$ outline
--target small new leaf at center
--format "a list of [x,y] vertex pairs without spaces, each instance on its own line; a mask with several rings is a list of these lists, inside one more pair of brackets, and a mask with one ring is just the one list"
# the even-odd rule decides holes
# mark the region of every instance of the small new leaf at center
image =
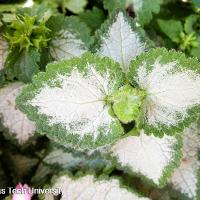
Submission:
[[135,88],[134,88],[130,85],[126,85],[122,87],[118,90],[118,91],[111,95],[108,99],[113,105],[113,110],[115,114],[118,118],[120,120],[124,123],[128,123],[132,121],[138,121],[142,113],[143,101],[145,97],[146,96],[144,91],[141,91]]

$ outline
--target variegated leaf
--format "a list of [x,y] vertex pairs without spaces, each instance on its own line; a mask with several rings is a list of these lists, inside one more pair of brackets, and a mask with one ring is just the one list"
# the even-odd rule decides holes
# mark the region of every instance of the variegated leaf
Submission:
[[152,133],[156,135],[171,134],[183,131],[184,126],[188,126],[194,121],[200,110],[200,65],[196,59],[192,58],[186,58],[184,54],[180,52],[168,51],[163,48],[159,48],[148,51],[148,53],[140,55],[136,60],[131,63],[130,70],[128,74],[128,78],[130,82],[146,92],[147,95],[143,113],[143,118],[140,125],[145,131],[147,134]]
[[9,46],[7,41],[6,41],[2,38],[0,38],[0,69],[1,71],[4,67],[6,61],[7,55],[8,57],[8,52]]
[[100,55],[109,57],[118,62],[125,73],[128,69],[130,61],[132,60],[138,55],[146,50],[147,46],[147,45],[144,41],[144,35],[143,31],[138,28],[135,24],[133,20],[130,18],[124,13],[120,11],[121,12],[115,13],[112,15],[108,21],[105,22],[102,26],[100,30],[96,32],[96,37],[98,45],[96,47],[96,52]]
[[199,129],[196,124],[193,124],[190,128],[186,128],[183,135],[183,147],[182,152],[183,150],[183,155],[180,167],[176,169],[171,179],[171,182],[173,186],[173,188],[179,191],[188,197],[193,200],[195,200],[199,199],[199,195],[198,191],[200,191],[199,189],[200,181],[199,177],[200,167],[200,162],[198,158],[198,153],[200,149],[200,138]]
[[86,49],[85,45],[82,40],[77,38],[76,35],[67,30],[62,29],[57,35],[51,42],[50,46],[50,53],[52,57],[56,60],[65,59],[69,59],[75,56],[80,56],[87,51],[87,47]]
[[77,18],[75,17],[65,17],[61,15],[59,15],[51,18],[48,23],[48,27],[52,30],[51,36],[53,39],[51,40],[49,45],[50,49],[50,53],[53,59],[56,60],[65,59],[69,59],[75,56],[80,56],[87,51],[90,44],[90,31],[86,24]]
[[[113,199],[118,200],[151,200],[148,198],[140,197],[138,194],[122,186],[121,186],[120,182],[116,179],[99,179],[101,180],[95,179],[93,175],[88,175],[81,177],[77,179],[74,179],[66,175],[65,175],[58,178],[53,186],[53,188],[59,188],[63,190],[61,200],[93,200],[91,199],[100,200],[109,200]],[[53,200],[54,198],[52,195],[46,194],[44,200]]]
[[27,114],[32,120],[36,122],[39,132],[48,134],[48,136],[65,145],[71,145],[77,148],[96,148],[96,147],[111,143],[120,138],[123,133],[123,130],[118,120],[109,114],[110,107],[107,105],[106,100],[107,95],[117,90],[124,83],[124,76],[120,69],[119,65],[107,58],[103,58],[103,59],[88,53],[84,55],[80,58],[76,58],[55,63],[48,65],[46,73],[41,73],[33,79],[33,83],[26,87],[18,99],[18,107]]
[[156,137],[152,135],[150,136],[146,135],[142,130],[139,136],[129,136],[119,141],[111,147],[111,156],[115,158],[115,162],[118,162],[118,167],[126,171],[131,174],[139,175],[148,180],[149,180],[158,186],[162,186],[165,185],[168,179],[180,161],[181,153],[181,141],[179,136],[168,136],[166,135],[162,138]]
[[2,123],[4,127],[8,129],[8,134],[13,137],[21,144],[27,141],[33,135],[35,131],[35,127],[34,123],[28,120],[25,114],[24,114],[19,110],[17,109],[16,105],[15,100],[18,94],[20,93],[24,86],[24,84],[20,82],[14,82],[16,83],[11,83],[4,87],[5,88],[0,89],[0,114]]

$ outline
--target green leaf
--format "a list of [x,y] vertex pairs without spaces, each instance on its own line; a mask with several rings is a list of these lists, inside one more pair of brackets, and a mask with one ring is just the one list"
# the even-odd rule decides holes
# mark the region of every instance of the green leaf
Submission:
[[195,27],[195,26],[199,19],[199,16],[197,15],[192,14],[194,15],[190,15],[186,18],[184,26],[184,29],[187,34],[192,34],[190,33],[196,32]]
[[103,10],[100,9],[96,7],[93,7],[92,10],[86,10],[86,11],[79,14],[79,18],[89,26],[92,30],[93,31],[94,31],[98,28],[99,28],[102,23],[104,22],[105,18],[106,18],[104,13]]
[[101,29],[96,32],[96,36],[95,37],[96,39],[95,44],[96,44],[95,48],[95,52],[101,56],[106,56],[120,63],[121,67],[125,73],[127,71],[131,60],[133,60],[136,56],[145,51],[148,47],[148,39],[147,41],[143,30],[136,26],[135,22],[123,12],[121,10],[120,12],[116,12],[102,25]]
[[183,129],[191,124],[199,114],[200,108],[200,65],[196,58],[186,58],[183,53],[174,51],[175,50],[169,51],[163,48],[151,49],[148,53],[141,54],[136,60],[132,61],[128,75],[129,81],[135,86],[147,92],[146,100],[144,100],[144,113],[139,126],[148,134],[152,133],[160,136],[164,134],[172,135],[183,130]]
[[87,0],[68,0],[64,1],[64,5],[65,7],[66,8],[70,11],[76,14],[79,13],[83,12],[84,10],[84,8],[87,4],[88,3]]
[[14,20],[16,20],[16,15],[12,13],[1,13],[2,15],[2,21],[5,23],[10,23]]
[[113,105],[113,110],[117,117],[124,123],[128,123],[132,121],[138,121],[141,116],[142,107],[143,101],[145,94],[143,91],[139,91],[131,86],[130,85],[126,85],[122,87],[108,98],[108,101],[111,101]]
[[46,73],[42,72],[33,78],[33,83],[27,86],[17,100],[18,107],[32,120],[36,122],[37,129],[41,134],[46,133],[49,137],[62,144],[84,149],[87,148],[96,148],[103,145],[112,143],[121,137],[124,133],[122,128],[118,120],[109,115],[109,106],[106,102],[106,97],[117,90],[124,82],[124,76],[118,64],[107,58],[98,58],[100,57],[88,53],[83,55],[81,58],[75,58],[68,60],[53,63],[48,65]]
[[47,19],[52,15],[51,9],[50,11],[48,7],[42,5],[40,6],[35,6],[31,8],[26,8],[19,10],[16,14],[16,20],[13,20],[9,26],[7,26],[6,37],[9,42],[11,50],[13,48],[19,48],[18,52],[19,51],[23,51],[24,50],[28,51],[31,47],[36,47],[34,48],[40,49],[47,46],[47,43],[49,39],[48,35],[50,30],[46,27],[46,23]]
[[83,12],[86,5],[87,5],[88,1],[86,0],[50,0],[52,1],[46,0],[36,0],[40,3],[44,3],[44,6],[46,3],[49,7],[56,8],[61,8],[63,13],[66,13],[66,9],[72,12],[73,13],[77,14]]
[[126,0],[103,0],[104,7],[105,9],[110,11],[111,12],[118,9],[125,9],[126,4]]
[[12,49],[9,54],[6,63],[6,67],[8,72],[8,76],[11,80],[12,79],[15,77],[16,77],[21,81],[26,82],[30,82],[32,79],[33,75],[37,74],[39,70],[39,68],[38,64],[40,61],[40,54],[37,49],[33,48],[32,48],[28,51],[19,52],[16,48],[14,49]]
[[24,7],[20,9],[18,9],[17,13],[18,13],[22,15],[26,15],[34,17],[36,17],[36,21],[40,23],[42,22],[46,22],[50,17],[56,13],[56,9],[54,9],[46,3],[44,2],[43,4],[43,2],[39,4],[34,4],[33,6],[29,7]]
[[54,148],[50,150],[43,160],[42,162],[46,165],[50,167],[55,171],[65,170],[70,171],[78,170],[81,171],[90,171],[101,172],[105,169],[111,167],[111,162],[107,160],[104,159],[99,152],[95,152],[89,155],[89,154],[78,151],[76,151],[73,149],[66,148],[58,146],[56,146],[56,148],[54,143]]
[[[68,175],[64,175],[54,180],[54,182],[52,188],[60,188],[64,191],[62,195],[61,200],[69,200],[67,199],[73,200],[77,199],[78,200],[85,199],[89,200],[96,199],[111,199],[120,200],[124,199],[129,200],[149,200],[151,199],[142,197],[138,194],[132,190],[122,185],[118,179],[106,177],[102,178],[96,178],[92,175],[88,175],[77,178],[72,177]],[[53,195],[46,194],[44,200],[52,200],[54,199]]]
[[197,46],[192,48],[190,52],[190,55],[199,59],[200,59],[200,36],[197,36],[196,41],[197,42]]
[[29,138],[33,135],[35,131],[35,127],[34,123],[33,123],[27,119],[26,115],[21,112],[21,111],[17,109],[16,105],[15,100],[17,96],[22,90],[24,86],[24,84],[19,82],[14,82],[16,83],[11,83],[0,89],[0,103],[1,101],[0,110],[1,123],[7,130],[6,132],[4,129],[4,134],[8,135],[7,138],[14,140],[16,140],[19,144],[23,144],[28,141]]
[[34,184],[34,186],[40,187],[41,185],[46,183],[51,176],[56,172],[48,166],[44,165],[46,164],[40,163],[37,168],[34,175],[31,179],[31,184]]
[[88,50],[91,42],[90,31],[86,24],[82,22],[79,18],[75,17],[64,17],[63,15],[60,15],[53,17],[49,20],[47,25],[52,32],[51,31],[51,36],[52,40],[51,40],[49,45],[50,49],[50,53],[52,57],[56,60],[64,59],[68,59],[73,57],[76,56],[80,56]]
[[182,32],[180,36],[181,36],[181,39],[179,47],[182,51],[188,52],[190,53],[192,49],[198,47],[199,43],[198,45],[197,38],[194,32],[189,34],[186,34]]
[[162,32],[167,36],[174,42],[179,43],[180,41],[180,36],[183,30],[183,27],[181,21],[173,20],[175,19],[166,20],[158,19],[158,24]]
[[198,0],[192,0],[193,5],[199,7],[200,7],[200,1]]
[[155,14],[159,13],[160,9],[160,6],[163,2],[163,0],[131,0],[127,0],[127,6],[132,6],[133,9],[140,24],[144,26],[145,25],[146,25],[150,22],[153,17],[153,14]]
[[163,187],[167,183],[168,179],[172,174],[175,168],[177,168],[179,165],[181,157],[181,153],[182,141],[180,135],[172,136],[168,136],[166,135],[162,138],[156,137],[152,135],[146,135],[142,129],[139,136],[129,136],[125,138],[120,140],[113,145],[110,150],[112,160],[119,170],[123,170],[129,174],[135,175],[141,177],[146,181],[159,187]]
[[199,199],[199,188],[200,180],[199,176],[200,170],[200,163],[198,155],[200,148],[200,133],[199,128],[196,123],[190,127],[186,129],[185,130],[183,134],[183,147],[182,152],[183,150],[183,156],[181,161],[181,165],[176,169],[170,181],[174,189],[180,192],[185,195],[190,199]]

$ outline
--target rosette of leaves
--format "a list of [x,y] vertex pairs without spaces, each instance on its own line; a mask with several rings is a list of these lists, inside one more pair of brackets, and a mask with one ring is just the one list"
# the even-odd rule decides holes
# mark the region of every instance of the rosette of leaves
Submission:
[[[68,175],[67,174],[53,179],[52,182],[52,188],[59,188],[63,190],[61,197],[61,200],[66,200],[68,199],[73,200],[78,199],[76,200],[87,199],[87,200],[94,199],[103,199],[108,200],[112,199],[121,200],[151,200],[148,198],[142,197],[141,195],[129,188],[121,184],[120,180],[116,178],[110,178],[105,176],[103,177],[98,177],[98,178],[93,175],[89,174],[88,175],[78,174],[76,176]],[[57,195],[46,194],[40,199],[49,200],[53,200]]]
[[[18,105],[22,111],[28,114],[30,119],[36,121],[40,133],[45,133],[64,144],[69,144],[85,148],[93,148],[114,142],[124,135],[118,120],[124,123],[132,122],[136,122],[135,128],[142,130],[147,134],[153,134],[157,136],[162,136],[165,134],[172,135],[183,130],[185,126],[189,126],[195,119],[199,112],[200,81],[198,69],[199,65],[198,60],[185,58],[183,54],[163,49],[153,49],[147,53],[141,54],[136,60],[132,61],[127,77],[132,85],[125,85],[123,74],[118,65],[107,58],[99,58],[91,54],[87,54],[82,57],[49,65],[46,74],[42,73],[33,80],[33,84],[26,88],[18,99]],[[72,81],[78,79],[78,83]],[[89,109],[90,113],[84,113]],[[83,76],[84,72],[87,75]],[[94,124],[93,119],[96,119]]]
[[9,54],[6,61],[7,74],[9,79],[16,77],[21,81],[26,82],[30,81],[33,75],[39,71],[39,64],[41,56],[42,49],[46,48],[49,40],[49,36],[50,30],[46,26],[46,22],[52,13],[50,9],[44,4],[38,6],[34,6],[30,8],[25,8],[17,11],[16,16],[16,20],[13,20],[9,26],[7,26],[6,33],[6,38],[9,43]]
[[[181,151],[182,145],[181,135],[177,134],[178,131],[182,132],[185,126],[187,126],[197,118],[199,110],[199,103],[194,103],[192,107],[190,107],[190,103],[199,99],[199,83],[198,60],[187,58],[181,53],[158,48],[150,50],[148,53],[144,53],[139,56],[135,60],[131,62],[127,76],[132,85],[132,86],[139,87],[145,91],[144,101],[142,114],[136,122],[139,122],[140,136],[133,135],[139,131],[133,131],[129,133],[130,136],[121,139],[112,146],[110,150],[114,165],[118,168],[126,171],[130,174],[140,176],[149,183],[152,183],[160,187],[164,186],[172,175],[174,170],[179,166],[182,153]],[[124,117],[124,113],[128,113],[126,105],[124,111],[121,110],[121,117]],[[124,92],[122,104],[125,100],[127,91]],[[153,136],[152,133],[157,136],[165,135],[161,138]],[[176,187],[184,192],[179,185]],[[186,103],[189,107],[184,110]],[[179,182],[179,177],[175,181]],[[128,108],[133,108],[133,106],[129,106]],[[130,93],[134,94],[135,90]],[[181,113],[182,112],[186,112],[185,114]],[[174,90],[175,94],[172,94]],[[136,103],[138,99],[134,101]],[[185,94],[189,92],[190,94]],[[179,110],[181,107],[181,112]]]
[[71,58],[75,56],[80,56],[84,53],[88,51],[91,43],[90,30],[84,22],[83,22],[78,18],[74,16],[66,17],[63,16],[65,15],[58,15],[56,16],[52,16],[47,23],[47,26],[51,31],[50,35],[51,39],[49,42],[49,53],[53,60],[67,59]]

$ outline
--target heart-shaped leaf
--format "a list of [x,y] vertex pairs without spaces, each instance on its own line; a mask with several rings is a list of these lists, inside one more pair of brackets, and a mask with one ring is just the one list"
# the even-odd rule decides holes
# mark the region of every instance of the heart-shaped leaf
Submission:
[[47,67],[47,73],[42,72],[33,79],[33,83],[24,89],[22,93],[17,100],[19,108],[28,115],[30,119],[36,122],[39,133],[46,133],[48,136],[65,145],[71,145],[77,148],[93,148],[114,142],[124,134],[123,130],[118,120],[109,114],[110,107],[107,103],[106,99],[109,94],[117,90],[124,82],[124,76],[120,69],[119,65],[107,58],[98,58],[100,57],[88,53],[83,55],[81,58],[75,58],[50,64]]

